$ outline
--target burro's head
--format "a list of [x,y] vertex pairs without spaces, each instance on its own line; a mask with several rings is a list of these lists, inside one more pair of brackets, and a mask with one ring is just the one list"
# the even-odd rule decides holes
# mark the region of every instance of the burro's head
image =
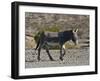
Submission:
[[73,29],[72,32],[72,40],[76,46],[77,44],[78,46],[78,36],[77,31],[78,33],[78,29]]

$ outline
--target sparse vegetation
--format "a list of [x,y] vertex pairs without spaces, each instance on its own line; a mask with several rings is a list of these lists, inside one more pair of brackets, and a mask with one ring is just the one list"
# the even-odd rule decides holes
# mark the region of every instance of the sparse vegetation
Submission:
[[80,45],[78,45],[66,44],[65,47],[69,49],[76,49],[80,48]]

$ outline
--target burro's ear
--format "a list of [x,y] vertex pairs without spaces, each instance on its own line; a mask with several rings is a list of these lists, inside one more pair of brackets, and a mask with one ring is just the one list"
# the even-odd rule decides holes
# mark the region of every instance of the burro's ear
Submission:
[[74,30],[76,31],[74,32],[78,32],[78,28]]
[[77,29],[73,29],[73,32],[78,32],[78,27]]

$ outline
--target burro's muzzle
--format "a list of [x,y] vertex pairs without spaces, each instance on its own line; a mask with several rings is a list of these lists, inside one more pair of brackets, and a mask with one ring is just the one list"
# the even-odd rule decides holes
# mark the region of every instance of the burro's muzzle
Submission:
[[78,33],[77,35],[78,29],[75,29],[71,32],[73,33],[72,37],[72,41],[73,41],[75,45],[78,45]]

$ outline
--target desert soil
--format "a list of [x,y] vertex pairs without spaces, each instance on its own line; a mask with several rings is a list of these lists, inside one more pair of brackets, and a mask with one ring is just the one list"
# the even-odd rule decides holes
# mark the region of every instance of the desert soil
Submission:
[[75,48],[77,49],[73,48],[74,49],[70,48],[72,49],[66,49],[66,53],[64,57],[64,59],[62,62],[59,58],[60,54],[60,51],[58,50],[50,50],[50,53],[54,60],[55,61],[50,61],[50,60],[45,50],[42,49],[41,54],[41,59],[39,62],[37,59],[37,51],[36,51],[33,49],[26,49],[25,54],[25,68],[30,68],[45,67],[50,67],[65,66],[74,66],[85,65],[89,65],[89,47],[84,47],[80,48]]

